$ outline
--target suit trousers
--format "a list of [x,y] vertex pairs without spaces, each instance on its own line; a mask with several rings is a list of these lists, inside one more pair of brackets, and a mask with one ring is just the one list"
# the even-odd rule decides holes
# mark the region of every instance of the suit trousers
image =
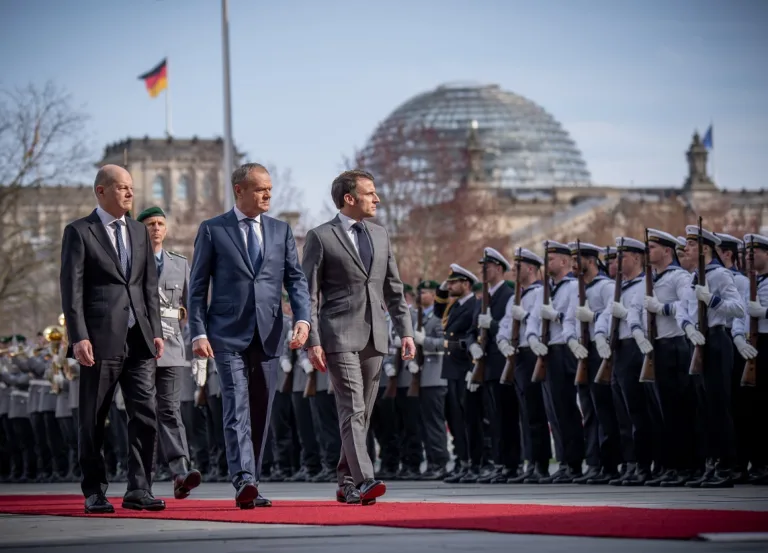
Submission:
[[156,432],[156,400],[155,381],[156,361],[148,348],[138,324],[128,331],[124,354],[118,357],[99,360],[91,367],[82,367],[79,380],[80,403],[79,410],[79,459],[82,472],[81,488],[85,497],[98,493],[106,493],[108,486],[105,462],[101,452],[104,441],[105,421],[112,405],[116,387],[119,382],[123,393],[128,419],[128,436],[129,446],[127,464],[128,491],[151,489],[151,473],[155,456]]
[[326,354],[329,376],[335,394],[342,447],[337,470],[337,476],[339,485],[349,482],[359,486],[364,480],[374,478],[374,468],[367,449],[367,435],[370,424],[372,411],[378,391],[383,355],[375,349],[373,340],[369,339],[367,346],[360,352],[342,352]]
[[182,379],[185,371],[190,370],[186,367],[176,366],[178,367],[158,367],[156,373],[157,417],[159,450],[162,454],[161,458],[168,464],[174,476],[183,472],[185,468],[181,463],[182,459],[189,460],[189,452],[185,426],[182,419],[181,404]]
[[245,481],[259,482],[278,375],[279,365],[279,357],[268,357],[264,352],[258,330],[244,352],[230,352],[214,351],[221,388],[224,434],[229,477],[236,489]]

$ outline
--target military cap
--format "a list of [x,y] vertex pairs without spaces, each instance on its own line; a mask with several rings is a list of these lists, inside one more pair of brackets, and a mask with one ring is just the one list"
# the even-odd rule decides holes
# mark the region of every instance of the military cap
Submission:
[[672,248],[676,248],[678,244],[676,237],[670,234],[660,230],[649,228],[648,231],[648,238],[649,242],[654,242],[659,244],[662,246]]
[[404,286],[404,293],[411,293],[411,295],[414,291],[413,286],[407,283],[405,283]]
[[515,282],[516,281],[509,280],[505,280],[505,284],[513,290],[514,290],[516,285]]
[[582,256],[586,256],[597,257],[604,253],[604,249],[591,243],[581,242],[580,243],[574,242],[570,242],[568,246],[572,255],[578,255],[578,249],[580,248]]
[[[712,247],[720,245],[721,239],[712,232],[702,228],[701,235],[703,243]],[[688,225],[686,228],[686,238],[690,240],[698,240],[699,234],[699,227],[696,225]]]
[[461,280],[468,281],[474,283],[479,282],[478,277],[471,272],[455,263],[450,265],[451,272],[446,280],[451,281]]
[[750,233],[744,235],[744,240],[745,248],[753,244],[755,248],[763,249],[768,251],[768,237],[758,234]]
[[525,248],[518,247],[515,251],[515,261],[523,262],[539,267],[543,266],[544,261],[542,258],[533,252]]
[[138,222],[142,222],[146,219],[152,217],[161,217],[165,218],[166,216],[165,212],[161,208],[157,206],[152,206],[147,208],[140,213],[136,219]]
[[722,233],[714,233],[716,237],[720,239],[720,246],[724,248],[733,248],[737,250],[743,246],[742,240],[738,238],[728,234]]
[[676,250],[684,250],[687,244],[687,240],[683,237],[682,236],[678,236],[676,240],[677,240]]
[[7,344],[11,342],[12,338],[11,336],[2,336],[4,337],[0,338],[0,343]]
[[482,290],[483,289],[483,285],[481,282],[477,282],[472,285],[472,291],[474,292],[478,292]]
[[423,280],[417,285],[417,289],[420,290],[424,289],[431,290],[437,290],[440,285],[437,281],[431,280]]
[[560,254],[565,255],[571,257],[571,250],[567,244],[560,243],[555,241],[547,240],[549,241],[542,242],[547,252],[551,254]]
[[487,246],[484,250],[484,257],[478,263],[491,262],[499,265],[506,271],[510,270],[511,266],[509,262],[502,254],[493,248]]
[[282,294],[282,299],[286,301],[289,300],[289,296],[287,292],[288,291],[283,291]]
[[604,251],[604,256],[605,260],[608,260],[613,259],[617,257],[617,251],[615,247],[607,246]]
[[645,253],[645,247],[644,243],[638,240],[628,237],[616,237],[616,243],[617,249],[620,251],[635,253]]

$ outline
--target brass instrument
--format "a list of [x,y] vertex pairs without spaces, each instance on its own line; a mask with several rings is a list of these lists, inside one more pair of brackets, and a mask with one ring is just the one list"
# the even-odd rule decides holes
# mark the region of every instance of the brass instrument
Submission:
[[51,383],[52,391],[56,394],[60,393],[61,389],[55,378],[58,374],[63,373],[63,365],[68,368],[68,364],[61,354],[61,349],[65,334],[65,329],[60,326],[53,325],[45,328],[42,333],[44,338],[48,345],[37,349],[49,349],[52,361],[49,379]]

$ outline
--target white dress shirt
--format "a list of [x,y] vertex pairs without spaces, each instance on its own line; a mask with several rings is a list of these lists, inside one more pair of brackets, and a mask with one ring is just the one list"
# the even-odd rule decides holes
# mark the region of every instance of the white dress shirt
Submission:
[[249,226],[250,224],[253,228],[259,243],[259,248],[263,254],[264,253],[263,246],[262,223],[260,214],[253,218],[256,222],[256,224],[245,221],[248,217],[244,214],[236,207],[234,207],[234,212],[237,218],[239,227],[243,241],[247,252],[248,246],[248,242]]
[[359,222],[351,218],[340,212],[339,211],[338,215],[342,224],[343,229],[353,245],[359,256],[359,250],[358,233],[351,227],[355,224]]
[[[115,249],[118,253],[116,233],[112,223],[119,220],[100,207],[96,207],[96,212],[105,228],[112,244]],[[125,216],[123,216],[118,219],[123,223],[120,226],[123,244],[125,248],[129,267],[131,264],[132,258],[130,238],[127,230],[127,226]]]

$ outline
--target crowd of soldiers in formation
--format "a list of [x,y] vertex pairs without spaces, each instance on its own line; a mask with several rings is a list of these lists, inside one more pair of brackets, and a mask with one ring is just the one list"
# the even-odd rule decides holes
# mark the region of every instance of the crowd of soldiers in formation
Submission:
[[[688,225],[683,237],[648,228],[644,241],[619,236],[614,247],[546,241],[544,258],[525,248],[516,248],[512,263],[492,247],[483,249],[480,276],[454,263],[445,282],[421,281],[416,288],[404,287],[414,320],[417,360],[404,363],[399,357],[400,338],[391,332],[390,353],[384,360],[378,396],[370,423],[369,450],[378,463],[377,478],[465,483],[535,483],[716,488],[745,483],[768,485],[768,237],[750,233],[742,239]],[[37,347],[27,346],[24,336],[5,337],[0,356],[0,482],[79,481],[76,426],[78,405],[78,365],[69,359],[64,372],[51,370],[57,356],[39,335]],[[341,445],[333,391],[325,373],[315,373],[304,352],[284,349],[264,462],[263,481],[334,482]],[[208,482],[228,482],[223,430],[221,394],[214,359],[192,361],[183,381],[181,410],[193,464]],[[105,454],[111,481],[124,481],[128,420],[118,387],[108,418]],[[155,482],[171,479],[159,447]],[[290,329],[290,307],[284,302],[285,329]],[[560,466],[550,473],[552,457]]]

